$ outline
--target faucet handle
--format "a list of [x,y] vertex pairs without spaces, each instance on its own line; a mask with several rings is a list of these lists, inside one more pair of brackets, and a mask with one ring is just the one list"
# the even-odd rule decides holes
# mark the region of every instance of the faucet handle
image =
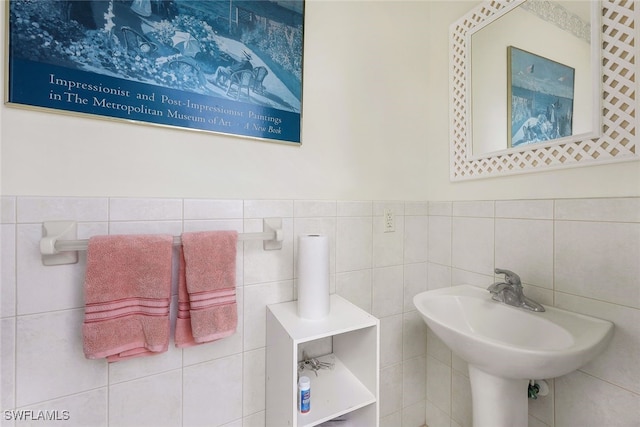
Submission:
[[496,274],[504,274],[505,276],[505,282],[508,284],[515,286],[521,286],[521,280],[519,276],[515,273],[509,270],[497,268],[494,269],[496,270],[494,270]]

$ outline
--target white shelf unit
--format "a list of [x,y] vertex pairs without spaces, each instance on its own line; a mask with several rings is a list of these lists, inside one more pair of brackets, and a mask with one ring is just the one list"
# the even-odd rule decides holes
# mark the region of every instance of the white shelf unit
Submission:
[[[333,294],[330,301],[330,313],[323,320],[304,320],[297,316],[297,301],[270,305],[267,310],[266,385],[266,427],[313,427],[340,416],[346,420],[338,424],[343,427],[377,427],[379,423],[379,320],[340,296]],[[319,369],[316,374],[306,369],[304,374],[311,379],[311,411],[304,415],[297,411],[298,349],[316,340],[331,340],[332,353],[318,358],[336,363],[332,369]]]

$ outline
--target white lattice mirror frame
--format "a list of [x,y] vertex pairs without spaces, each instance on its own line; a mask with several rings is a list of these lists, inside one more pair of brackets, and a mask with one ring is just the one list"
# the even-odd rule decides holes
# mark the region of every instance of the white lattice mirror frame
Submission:
[[638,149],[638,130],[639,126],[638,109],[638,74],[640,3],[629,0],[601,0],[600,44],[602,48],[600,73],[602,114],[599,137],[535,145],[492,153],[476,158],[472,156],[471,138],[470,95],[469,70],[466,62],[470,55],[470,34],[479,26],[523,2],[525,0],[488,0],[464,16],[450,27],[450,144],[451,148],[450,179],[456,181],[554,169],[633,160],[640,160]]

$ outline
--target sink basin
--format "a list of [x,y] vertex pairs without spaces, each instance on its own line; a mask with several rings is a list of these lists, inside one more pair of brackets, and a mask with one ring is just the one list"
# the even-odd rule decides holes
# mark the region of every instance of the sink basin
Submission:
[[613,334],[613,323],[603,320],[547,306],[545,312],[535,312],[511,306],[492,300],[489,291],[468,284],[424,292],[416,295],[413,300],[414,304],[429,328],[455,353],[468,362],[472,393],[474,426],[508,427],[527,426],[527,388],[529,379],[547,379],[567,374],[581,367],[602,352],[608,344]]
[[545,379],[564,375],[578,369],[603,351],[612,336],[614,326],[611,322],[547,306],[545,312],[534,312],[493,301],[489,292],[469,284],[424,292],[414,296],[414,304],[432,331],[460,357],[486,372],[508,378],[521,379]]

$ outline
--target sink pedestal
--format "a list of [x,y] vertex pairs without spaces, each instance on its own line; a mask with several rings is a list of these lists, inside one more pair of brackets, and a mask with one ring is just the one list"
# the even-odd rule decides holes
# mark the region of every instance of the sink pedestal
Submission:
[[528,427],[528,398],[527,389],[529,381],[525,379],[508,379],[489,374],[472,365],[468,364],[472,392],[473,422],[473,427]]

